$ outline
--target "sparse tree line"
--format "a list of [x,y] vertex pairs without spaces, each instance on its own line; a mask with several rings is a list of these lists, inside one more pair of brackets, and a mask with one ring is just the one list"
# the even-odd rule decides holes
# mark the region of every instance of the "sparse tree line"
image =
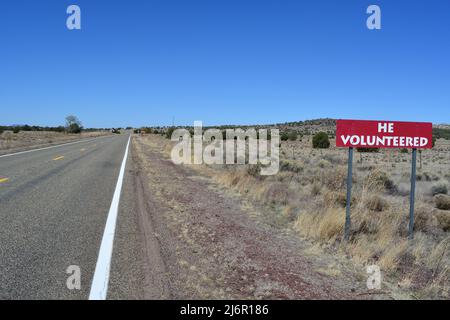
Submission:
[[[326,132],[322,131],[314,134],[307,130],[286,129],[281,131],[280,136],[280,141],[302,141],[304,136],[312,136],[312,147],[318,149],[326,149],[331,146],[330,139],[335,139],[335,132],[328,131]],[[192,136],[194,132],[193,127],[186,127],[180,126],[178,127],[144,127],[134,130],[135,133],[156,134],[160,134],[170,139],[172,134],[175,129],[182,128],[188,129]],[[436,140],[441,138],[450,140],[450,129],[438,128],[433,128],[433,147],[435,144]],[[300,122],[293,122],[284,124],[289,126],[296,125],[312,125],[323,124],[330,125],[335,121],[331,119],[318,119],[320,120],[315,120]],[[226,137],[226,129],[233,129],[237,128],[236,126],[229,125],[225,126],[219,126],[214,128],[221,130],[224,140]],[[361,153],[366,153],[379,152],[379,149],[375,148],[357,148],[357,151]],[[270,140],[270,129],[268,131],[267,139]],[[406,153],[409,151],[405,149],[400,151]],[[209,128],[204,126],[203,130],[207,130]]]
[[[74,134],[78,134],[82,132],[82,131],[86,132],[90,132],[104,130],[110,130],[107,128],[84,128],[81,122],[77,117],[73,115],[68,115],[65,120],[65,125],[55,126],[45,126],[27,125],[29,124],[22,125],[0,126],[0,134],[6,131],[10,131],[16,134],[22,131],[28,132],[33,131],[43,131],[65,133]],[[120,128],[115,130],[120,130]]]

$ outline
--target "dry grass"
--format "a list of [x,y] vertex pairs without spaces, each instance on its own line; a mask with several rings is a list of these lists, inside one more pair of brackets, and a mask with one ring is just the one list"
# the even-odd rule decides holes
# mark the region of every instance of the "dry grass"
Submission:
[[0,136],[0,153],[7,153],[24,150],[33,147],[38,147],[67,142],[83,138],[94,137],[109,134],[109,131],[89,132],[84,132],[80,134],[67,134],[58,132],[36,131],[21,131],[17,133],[14,133],[10,131],[4,131]]
[[352,218],[351,239],[346,243],[342,241],[345,217],[347,168],[346,163],[347,151],[342,149],[312,150],[308,136],[301,141],[282,142],[280,153],[280,171],[276,176],[260,177],[245,166],[202,166],[199,170],[209,175],[219,183],[239,193],[249,201],[263,206],[271,212],[274,217],[285,217],[281,226],[295,230],[301,235],[327,247],[332,251],[350,257],[356,265],[378,264],[382,270],[385,279],[391,283],[398,283],[398,287],[422,298],[449,298],[450,234],[450,197],[444,193],[450,182],[450,141],[439,140],[435,149],[422,151],[422,162],[419,166],[416,199],[415,238],[407,241],[411,155],[402,153],[398,150],[384,150],[378,153],[356,154],[355,161],[353,197],[351,202]]

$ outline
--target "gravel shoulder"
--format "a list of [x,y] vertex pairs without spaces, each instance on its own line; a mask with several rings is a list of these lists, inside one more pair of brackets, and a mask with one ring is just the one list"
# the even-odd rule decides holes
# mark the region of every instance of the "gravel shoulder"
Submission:
[[132,151],[137,180],[141,231],[144,238],[144,256],[146,260],[145,298],[198,299],[352,299],[371,298],[365,286],[366,279],[361,272],[341,263],[332,256],[321,252],[312,244],[302,240],[287,230],[282,230],[264,222],[258,215],[252,214],[255,209],[225,192],[208,177],[189,167],[174,165],[167,156],[160,138],[151,136],[133,136]]

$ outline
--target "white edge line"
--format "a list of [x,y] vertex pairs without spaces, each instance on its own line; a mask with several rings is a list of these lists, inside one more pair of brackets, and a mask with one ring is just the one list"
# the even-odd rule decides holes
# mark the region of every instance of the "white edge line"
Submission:
[[38,151],[55,148],[70,145],[84,142],[88,142],[101,138],[110,137],[108,136],[100,136],[102,137],[98,137],[87,140],[83,140],[72,142],[61,144],[50,146],[42,148],[35,149],[23,151],[20,152],[3,155],[0,155],[0,158],[13,156],[28,153]]
[[110,266],[113,248],[114,237],[119,204],[125,169],[131,136],[130,135],[127,145],[123,160],[121,166],[116,186],[109,211],[101,244],[90,292],[89,300],[105,300],[107,295],[108,285],[110,273]]

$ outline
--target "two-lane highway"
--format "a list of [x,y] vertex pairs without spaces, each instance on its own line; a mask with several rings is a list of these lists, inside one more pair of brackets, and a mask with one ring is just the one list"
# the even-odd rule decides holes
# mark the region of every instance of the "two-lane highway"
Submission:
[[[107,257],[109,244],[104,238],[106,224],[116,223],[115,219],[109,219],[116,200],[116,211],[122,207],[119,218],[128,230],[119,230],[119,235],[133,239],[137,229],[134,222],[132,197],[128,194],[124,197],[131,204],[118,203],[121,194],[130,193],[127,172],[127,164],[126,158],[129,135],[114,135],[44,149],[4,156],[0,156],[0,299],[88,299],[91,290],[94,273],[101,278],[112,269],[112,279],[119,288],[122,281],[125,286],[134,286],[128,279],[115,279],[113,274],[120,275],[120,271],[115,270],[114,263],[126,266],[124,262],[116,259],[127,259],[126,254],[118,258],[113,257],[111,268]],[[68,266],[78,266],[81,272],[81,290],[71,290],[65,285],[70,275],[66,273]],[[139,262],[129,267],[137,269],[133,276],[139,277]],[[97,264],[103,264],[103,270],[95,271]],[[104,252],[102,258],[99,254],[101,245]],[[128,252],[123,248],[116,248],[120,252]],[[136,291],[135,288],[128,288],[128,292]],[[139,248],[132,248],[134,252],[139,252]],[[113,234],[108,235],[114,239],[114,227]]]

